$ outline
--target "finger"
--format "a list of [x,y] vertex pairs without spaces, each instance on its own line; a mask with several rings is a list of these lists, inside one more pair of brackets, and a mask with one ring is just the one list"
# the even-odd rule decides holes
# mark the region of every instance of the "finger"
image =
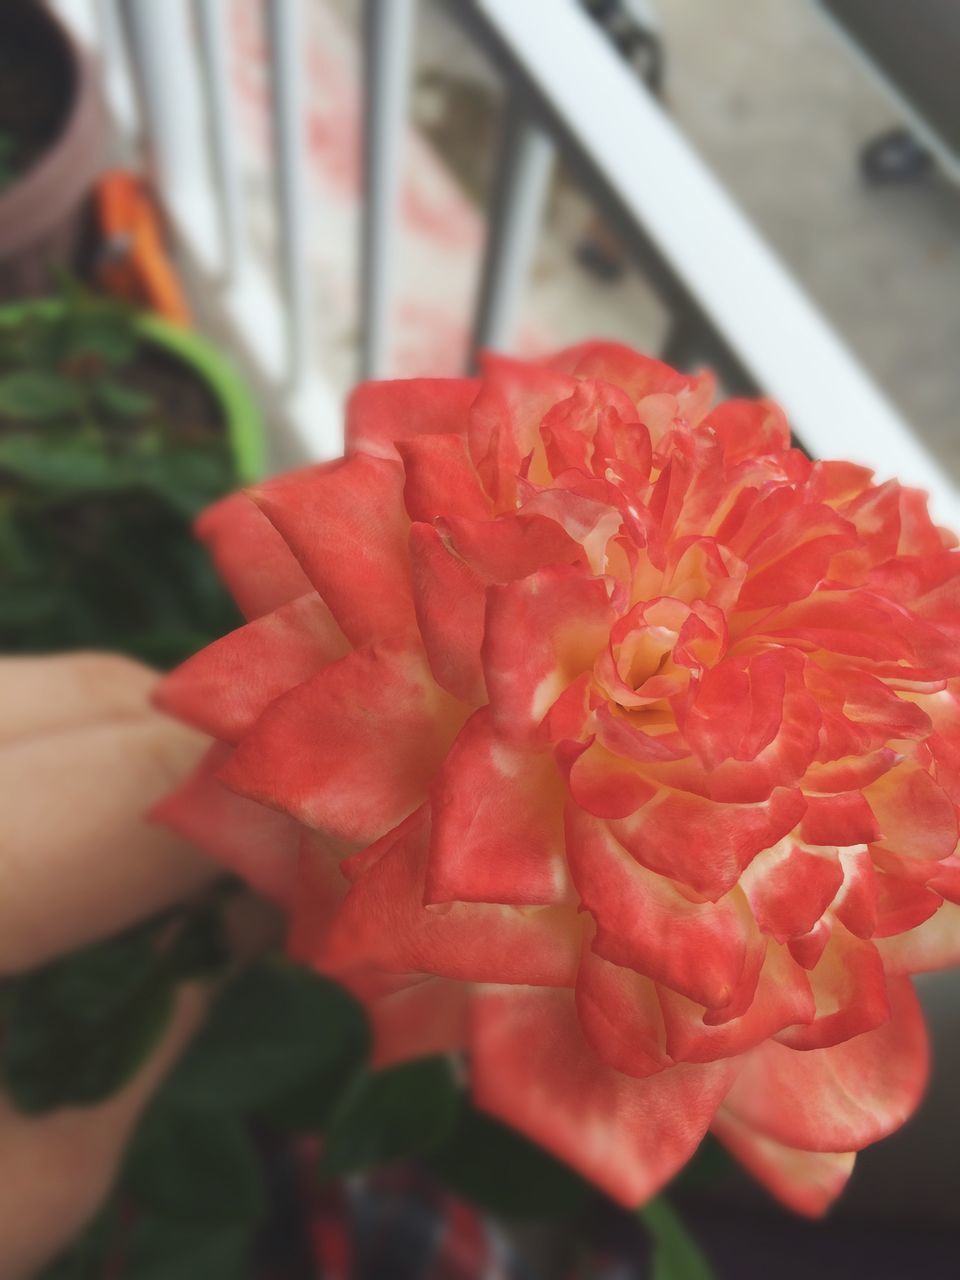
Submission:
[[149,713],[149,698],[158,676],[148,668],[124,656],[99,653],[79,653],[41,657],[15,657],[0,659],[0,744],[12,742],[22,737],[78,727],[99,721],[137,718]]
[[141,815],[173,787],[196,762],[206,745],[202,736],[153,712],[140,718],[34,737],[0,749],[0,813],[4,814],[0,838],[0,973],[15,973],[126,926],[193,893],[216,876],[218,870],[203,854],[167,830],[146,823]]
[[122,1153],[136,1122],[158,1084],[201,1022],[209,996],[193,985],[179,992],[169,1026],[157,1050],[123,1090],[106,1102],[93,1107],[64,1109],[39,1118],[20,1115],[4,1098],[0,1100],[0,1280],[28,1280],[76,1236],[104,1200],[117,1173]]

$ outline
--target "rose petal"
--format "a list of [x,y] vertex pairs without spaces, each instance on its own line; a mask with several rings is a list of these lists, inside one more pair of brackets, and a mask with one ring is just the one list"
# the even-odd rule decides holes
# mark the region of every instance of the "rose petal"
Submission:
[[737,1065],[728,1061],[700,1066],[677,1066],[647,1079],[635,1079],[603,1064],[588,1044],[580,1029],[573,993],[525,988],[492,988],[477,994],[471,1009],[472,1092],[477,1105],[515,1128],[590,1179],[620,1203],[632,1208],[654,1195],[693,1154],[736,1073]]
[[430,795],[433,825],[426,889],[427,902],[465,901],[529,905],[546,905],[563,901],[570,896],[563,850],[563,782],[549,752],[519,747],[503,739],[492,727],[488,708],[481,709],[466,723],[440,770]]
[[844,1189],[854,1168],[856,1153],[811,1152],[783,1145],[758,1132],[742,1121],[727,1106],[720,1106],[710,1129],[736,1159],[785,1206],[794,1212],[814,1218],[822,1216]]
[[341,461],[314,466],[276,478],[250,491],[256,503],[281,535],[329,607],[345,635],[356,645],[386,637],[415,634],[416,627],[409,576],[407,547],[409,524],[402,506],[403,469],[398,462],[359,454]]
[[746,867],[761,850],[771,847],[796,825],[804,811],[804,800],[798,791],[777,787],[765,803],[750,805],[719,804],[697,796],[664,789],[632,816],[612,821],[611,828],[618,839],[642,865],[681,881],[697,892],[716,901],[733,887]]
[[663,1022],[655,984],[635,971],[603,960],[590,946],[586,944],[577,977],[576,994],[577,1014],[584,1034],[594,1051],[605,1064],[624,1074],[641,1078],[657,1073],[674,1064],[664,1049]]
[[521,581],[489,588],[482,660],[494,723],[510,736],[531,736],[558,697],[585,671],[590,669],[608,640],[612,612],[604,582],[576,569],[560,566],[541,570]]
[[396,443],[418,435],[458,432],[465,436],[470,406],[476,397],[480,384],[478,379],[458,378],[415,378],[364,382],[352,391],[346,406],[345,445],[347,454],[364,453],[383,458],[398,459]]
[[779,1032],[776,1039],[796,1050],[818,1050],[873,1030],[885,1022],[890,1012],[888,985],[879,953],[874,945],[851,934],[839,922],[834,921],[825,949],[809,975],[816,1006],[816,1016],[805,1024]]
[[424,890],[430,843],[429,815],[425,806],[381,841],[382,852],[353,883],[339,911],[317,961],[325,971],[333,973],[372,966],[390,973],[423,973],[467,981],[533,983],[546,986],[574,985],[579,953],[579,927],[573,910],[559,907],[524,908],[487,904],[457,903],[425,907]]
[[295,895],[300,826],[288,817],[233,793],[218,780],[217,774],[232,754],[228,747],[215,743],[190,777],[151,810],[150,819],[170,828],[202,849],[265,896],[283,905],[290,905]]
[[283,539],[246,493],[239,492],[222,499],[204,511],[196,521],[195,532],[210,552],[218,573],[227,586],[245,617],[253,620],[311,591],[311,583]]
[[592,913],[598,926],[594,949],[608,961],[629,967],[692,998],[704,1006],[723,1007],[729,1002],[745,968],[748,950],[762,945],[743,895],[731,894],[717,903],[693,903],[683,896],[673,882],[639,865],[616,839],[609,825],[571,804],[566,813],[567,852],[573,880],[584,908]]
[[960,965],[960,906],[945,902],[929,919],[907,932],[889,937],[878,938],[876,944],[886,970],[889,974],[905,974],[929,972]]
[[660,987],[660,1000],[664,1021],[667,1051],[675,1061],[706,1062],[740,1054],[787,1027],[808,1022],[814,1017],[815,1005],[808,978],[786,948],[769,942],[756,988],[745,1010],[737,1016],[711,1026],[705,1020],[703,1007],[674,991]]
[[251,622],[210,645],[186,661],[161,683],[154,698],[158,707],[224,741],[234,743],[249,730],[270,703],[350,651],[350,646],[324,602],[312,591]]
[[922,1012],[909,980],[899,979],[890,983],[892,1017],[879,1028],[827,1048],[799,1052],[770,1040],[752,1051],[744,1060],[743,1068],[727,1099],[726,1108],[743,1123],[775,1141],[804,1150],[841,1153],[858,1150],[892,1133],[914,1112],[925,1087],[928,1071],[928,1045]]
[[222,770],[222,780],[233,790],[287,812],[305,824],[357,843],[373,840],[388,831],[424,801],[433,776],[463,721],[462,707],[436,686],[421,652],[387,644],[353,652],[271,704]]
[[485,624],[486,588],[476,573],[451,551],[435,526],[416,522],[410,530],[410,557],[415,609],[421,636],[434,677],[441,686],[469,705],[479,705],[486,701],[486,689],[480,656]]
[[780,942],[808,933],[830,904],[843,882],[843,873],[836,850],[807,848],[792,840],[786,840],[756,858],[744,872],[742,884],[759,927]]

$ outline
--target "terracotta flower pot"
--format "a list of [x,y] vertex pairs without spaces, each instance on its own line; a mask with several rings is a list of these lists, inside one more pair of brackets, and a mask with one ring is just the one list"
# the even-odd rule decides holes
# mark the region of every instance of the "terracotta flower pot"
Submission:
[[[59,20],[44,5],[33,0],[5,0],[0,9],[0,50],[5,48],[11,61],[26,52],[39,69],[37,103],[50,111],[46,137],[5,189],[0,190],[0,301],[50,292],[58,270],[72,268],[87,224],[87,197],[103,164],[106,139],[106,123],[95,68]],[[23,123],[31,123],[32,103],[23,105]]]

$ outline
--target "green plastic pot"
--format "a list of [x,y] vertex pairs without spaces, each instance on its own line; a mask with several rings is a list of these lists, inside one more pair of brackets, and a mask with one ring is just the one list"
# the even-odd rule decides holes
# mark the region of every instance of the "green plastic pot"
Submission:
[[[161,349],[178,360],[206,385],[221,408],[229,447],[240,485],[249,484],[262,477],[265,469],[265,437],[260,412],[246,385],[228,360],[207,340],[193,330],[174,325],[151,312],[143,312],[134,317],[134,326],[144,341]],[[66,309],[60,299],[38,299],[0,307],[0,326],[14,327],[30,316],[54,318]]]

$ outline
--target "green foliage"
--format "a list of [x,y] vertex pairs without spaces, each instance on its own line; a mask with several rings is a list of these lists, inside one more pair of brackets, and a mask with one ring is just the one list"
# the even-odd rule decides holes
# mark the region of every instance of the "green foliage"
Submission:
[[122,1274],[130,1280],[253,1280],[250,1254],[251,1232],[248,1226],[213,1227],[208,1224],[190,1226],[172,1222],[169,1218],[148,1216],[136,1221],[125,1251],[125,1266]]
[[456,1193],[476,1203],[488,1211],[509,1219],[571,1219],[596,1192],[571,1169],[513,1130],[465,1102],[460,1109],[455,1127],[442,1147],[428,1158],[428,1163],[433,1172]]
[[256,1152],[245,1125],[234,1114],[181,1111],[168,1103],[154,1106],[140,1129],[128,1156],[124,1185],[148,1211],[157,1216],[188,1225],[215,1227],[254,1223],[262,1218],[266,1207],[266,1197]]
[[422,1155],[440,1147],[450,1136],[456,1123],[461,1097],[449,1063],[444,1057],[430,1057],[358,1076],[343,1096],[333,1113],[326,1133],[320,1165],[321,1173],[327,1177],[357,1172],[398,1159]]
[[306,971],[279,961],[263,962],[245,971],[225,989],[200,1033],[167,1082],[164,1096],[178,1107],[208,1111],[250,1111],[278,1106],[303,1091],[317,1093],[326,1104],[363,1061],[367,1050],[367,1026],[361,1009],[340,987]]
[[172,665],[241,622],[190,528],[196,513],[236,485],[236,473],[219,404],[193,370],[139,337],[135,314],[115,302],[93,298],[69,285],[62,309],[0,314],[0,652],[37,652],[84,647],[115,648],[162,666]]
[[7,1090],[21,1111],[40,1112],[64,1105],[90,1105],[112,1095],[131,1077],[162,1032],[170,1012],[172,993],[162,956],[154,947],[150,927],[139,928],[46,965],[11,985],[0,1052],[0,1067]]
[[714,1280],[714,1273],[707,1260],[687,1230],[678,1214],[662,1196],[652,1199],[641,1211],[641,1217],[654,1243],[653,1267],[652,1280]]

